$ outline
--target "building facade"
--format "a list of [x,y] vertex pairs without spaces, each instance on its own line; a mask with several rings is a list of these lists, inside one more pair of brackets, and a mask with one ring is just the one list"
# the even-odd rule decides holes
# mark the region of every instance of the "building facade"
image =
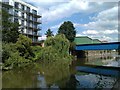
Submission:
[[32,39],[33,42],[37,42],[38,41],[38,37],[40,37],[40,34],[39,36],[38,31],[42,28],[38,28],[41,26],[38,27],[39,24],[41,24],[41,17],[42,16],[38,15],[38,11],[37,7],[36,7],[21,0],[3,0],[2,3],[3,3],[2,6],[3,9],[7,10],[12,17],[11,16],[11,21],[14,22],[18,22],[20,26],[19,29],[21,33],[27,36]]

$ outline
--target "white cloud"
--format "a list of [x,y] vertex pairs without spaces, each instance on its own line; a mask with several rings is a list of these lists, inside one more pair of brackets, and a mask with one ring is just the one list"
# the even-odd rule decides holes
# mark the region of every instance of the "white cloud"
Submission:
[[92,30],[86,30],[82,32],[82,34],[87,35],[98,35],[99,34],[104,35],[117,34],[118,34],[118,30],[106,30],[102,31]]
[[107,34],[118,34],[118,30],[106,30],[100,33]]
[[94,30],[89,30],[81,32],[86,35],[95,35],[99,33],[98,31]]
[[112,38],[107,36],[103,36],[103,37],[99,39],[102,41],[113,41],[113,39]]
[[56,0],[23,0],[25,1],[35,5],[37,7],[38,7],[40,15],[42,12],[42,18],[43,22],[45,21],[49,21],[47,22],[51,21],[58,20],[62,18],[68,17],[76,13],[85,13],[89,14],[95,12],[99,12],[99,11],[114,7],[116,4],[117,3],[112,3],[96,2],[91,2],[84,0],[58,0],[60,1]]
[[54,6],[50,7],[49,10],[50,11],[47,11],[42,14],[44,19],[48,21],[52,21],[62,19],[60,18],[68,17],[75,13],[77,13],[81,10],[86,10],[88,7],[88,2],[84,2],[80,1],[78,3],[78,0],[71,0],[71,1],[64,3]]
[[50,27],[52,29],[58,29],[59,28],[62,23],[63,25],[63,22],[62,22],[58,24]]
[[[101,37],[97,37],[102,40],[103,39],[105,39],[111,41],[118,40],[114,38],[112,38],[112,35],[115,35],[117,39],[118,33],[118,8],[116,5],[115,7],[99,12],[98,15],[94,16],[95,17],[90,17],[92,21],[93,22],[90,22],[86,24],[76,24],[76,23],[74,24],[78,27],[81,27],[85,29],[86,30],[81,33],[84,35],[90,35],[88,36],[94,35],[93,37],[95,37],[96,34],[96,36],[100,36]],[[111,37],[109,36],[110,34],[111,36]]]

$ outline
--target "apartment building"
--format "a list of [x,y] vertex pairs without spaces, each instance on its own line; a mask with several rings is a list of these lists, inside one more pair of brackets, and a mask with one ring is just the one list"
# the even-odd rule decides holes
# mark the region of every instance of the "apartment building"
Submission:
[[[42,16],[38,15],[38,11],[37,7],[34,6],[21,0],[2,0],[2,8],[3,8],[8,11],[11,16],[12,16],[11,21],[16,22],[18,22],[20,25],[20,32],[25,35],[32,39],[33,42],[37,42],[38,41],[38,37],[40,37],[40,34],[39,36],[38,31],[42,28],[38,28],[40,27],[41,21],[41,17]],[[39,27],[38,26],[39,24]]]

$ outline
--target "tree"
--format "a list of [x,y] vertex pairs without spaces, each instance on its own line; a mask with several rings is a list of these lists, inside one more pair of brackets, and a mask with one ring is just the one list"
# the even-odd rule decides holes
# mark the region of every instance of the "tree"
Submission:
[[62,55],[63,54],[64,55],[68,54],[69,49],[70,45],[69,41],[68,40],[65,36],[64,34],[61,34],[57,35],[55,37],[51,37],[46,40],[45,43],[45,47],[48,46],[46,47],[51,46],[56,50],[58,51],[56,52],[58,52]]
[[53,31],[50,30],[52,29],[48,29],[45,34],[47,37],[55,36],[53,34]]
[[50,37],[46,39],[48,40],[45,40],[45,47],[39,51],[37,56],[36,59],[37,60],[41,60],[46,63],[49,62],[62,61],[60,60],[67,62],[65,63],[70,63],[71,59],[72,61],[71,57],[68,52],[69,52],[69,49],[70,43],[67,38],[66,38],[64,34],[61,34],[57,35],[54,37]]
[[8,42],[12,42],[15,43],[16,42],[18,37],[19,37],[19,30],[18,32],[19,28],[19,24],[17,23],[15,23],[10,20],[10,16],[6,10],[2,10],[2,41]]
[[72,42],[73,42],[76,35],[76,33],[73,23],[70,21],[66,21],[68,22],[65,22],[60,26],[58,30],[58,34],[64,34],[69,41]]
[[17,42],[16,43],[16,48],[20,54],[20,56],[24,57],[26,59],[32,59],[30,58],[34,57],[34,53],[33,52],[31,44],[32,46],[32,40],[26,36],[25,36],[21,34],[20,34]]

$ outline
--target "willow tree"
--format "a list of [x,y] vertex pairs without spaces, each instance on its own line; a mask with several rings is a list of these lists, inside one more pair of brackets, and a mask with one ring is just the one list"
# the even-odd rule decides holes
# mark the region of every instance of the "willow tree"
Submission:
[[45,46],[40,52],[37,56],[37,59],[40,60],[44,61],[45,62],[50,62],[61,61],[59,62],[64,61],[70,63],[71,59],[71,56],[69,54],[69,48],[70,44],[68,40],[66,39],[65,35],[61,34],[63,35],[59,34],[61,35],[57,35],[54,37],[48,37],[46,41],[45,42]]
[[45,42],[45,46],[48,46],[46,47],[50,46],[54,47],[53,48],[57,50],[57,52],[61,53],[62,54],[68,54],[70,45],[69,41],[67,40],[64,34],[59,34],[61,35],[56,35],[55,37],[51,37],[46,40]]

